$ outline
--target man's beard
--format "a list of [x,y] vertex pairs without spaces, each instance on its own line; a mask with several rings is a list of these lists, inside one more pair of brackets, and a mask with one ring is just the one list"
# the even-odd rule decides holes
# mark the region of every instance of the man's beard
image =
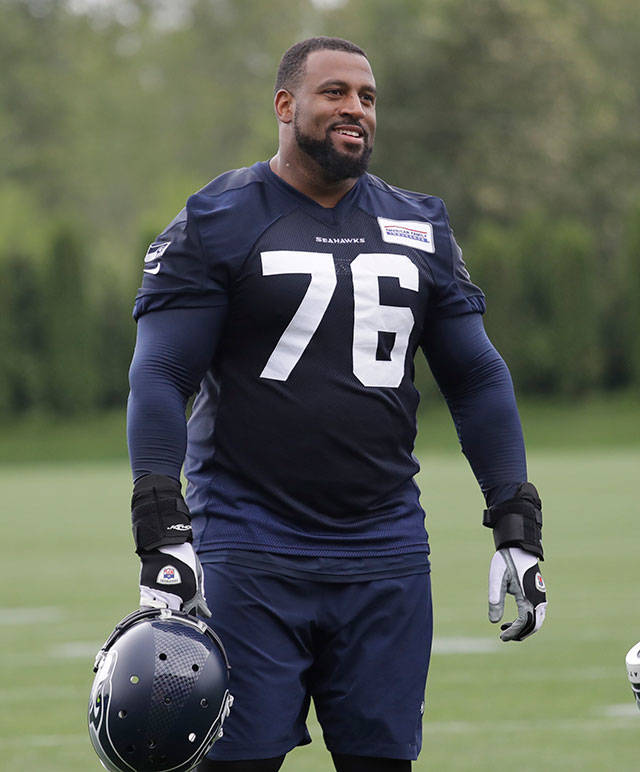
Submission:
[[343,153],[336,149],[331,138],[331,128],[327,132],[324,139],[318,140],[304,134],[301,129],[296,118],[294,118],[294,126],[295,136],[298,146],[320,166],[324,173],[325,179],[330,182],[338,182],[345,179],[361,177],[367,170],[372,149],[368,142],[365,134],[365,146],[359,154]]

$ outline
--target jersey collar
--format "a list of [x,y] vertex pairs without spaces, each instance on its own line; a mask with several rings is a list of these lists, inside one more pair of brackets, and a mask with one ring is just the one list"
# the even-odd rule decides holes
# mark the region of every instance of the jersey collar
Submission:
[[292,186],[272,171],[268,162],[260,162],[258,165],[267,181],[275,186],[288,197],[296,198],[299,206],[306,210],[308,214],[326,225],[338,226],[344,221],[359,198],[363,187],[363,176],[358,179],[355,184],[342,198],[335,206],[330,208],[324,207]]

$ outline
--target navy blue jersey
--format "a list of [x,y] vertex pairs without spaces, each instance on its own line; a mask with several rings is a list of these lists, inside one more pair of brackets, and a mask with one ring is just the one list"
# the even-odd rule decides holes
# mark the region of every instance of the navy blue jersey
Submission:
[[471,283],[441,199],[397,189],[366,173],[334,209],[326,209],[288,185],[263,163],[222,175],[189,199],[187,206],[152,245],[145,259],[145,277],[135,303],[135,318],[158,309],[226,306],[226,323],[209,369],[201,384],[189,423],[185,473],[188,480],[187,501],[194,516],[208,516],[201,526],[201,549],[237,547],[303,554],[343,555],[409,553],[427,546],[422,514],[413,478],[419,467],[413,454],[418,396],[413,383],[413,357],[439,319],[484,311],[483,293]]

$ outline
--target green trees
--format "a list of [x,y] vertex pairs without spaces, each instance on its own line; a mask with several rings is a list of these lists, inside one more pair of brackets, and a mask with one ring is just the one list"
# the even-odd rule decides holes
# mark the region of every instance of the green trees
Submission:
[[292,5],[288,0],[183,0],[176,4],[137,0],[94,3],[65,0],[0,0],[0,132],[4,150],[0,159],[0,416],[39,408],[62,413],[124,403],[126,372],[135,330],[129,314],[145,246],[181,208],[187,195],[223,170],[269,157],[278,144],[270,99],[279,54],[293,42],[313,34],[350,37],[368,50],[379,86],[379,132],[371,170],[393,183],[444,197],[473,278],[488,294],[487,328],[512,369],[519,391],[577,395],[596,390],[628,389],[640,386],[640,142],[640,104],[636,68],[640,52],[640,20],[634,0],[588,0],[578,5],[547,0],[396,0],[306,0]]
[[79,229],[61,224],[51,235],[46,259],[39,260],[32,255],[4,249],[0,255],[0,418],[7,419],[25,412],[42,411],[62,415],[78,414],[123,404],[127,387],[127,370],[133,348],[134,328],[126,293],[113,276],[105,275],[104,269],[91,273],[86,241],[81,239]]
[[605,358],[600,339],[601,331],[606,322],[605,305],[601,296],[602,279],[595,240],[592,234],[573,221],[558,220],[556,216],[539,214],[525,218],[510,226],[484,225],[468,240],[474,279],[485,291],[487,298],[486,328],[494,343],[508,362],[520,390],[545,394],[579,395],[603,387],[605,378]]

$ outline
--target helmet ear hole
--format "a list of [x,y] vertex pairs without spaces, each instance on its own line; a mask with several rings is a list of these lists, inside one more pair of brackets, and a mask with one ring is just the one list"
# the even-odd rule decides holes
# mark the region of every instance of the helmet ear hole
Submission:
[[133,769],[152,769],[156,772],[187,772],[197,766],[221,734],[222,724],[228,714],[232,699],[228,691],[229,663],[223,646],[215,632],[204,623],[186,613],[162,608],[138,610],[120,622],[99,653],[96,662],[96,674],[89,701],[89,733],[94,748],[103,765],[112,772],[129,772]]

